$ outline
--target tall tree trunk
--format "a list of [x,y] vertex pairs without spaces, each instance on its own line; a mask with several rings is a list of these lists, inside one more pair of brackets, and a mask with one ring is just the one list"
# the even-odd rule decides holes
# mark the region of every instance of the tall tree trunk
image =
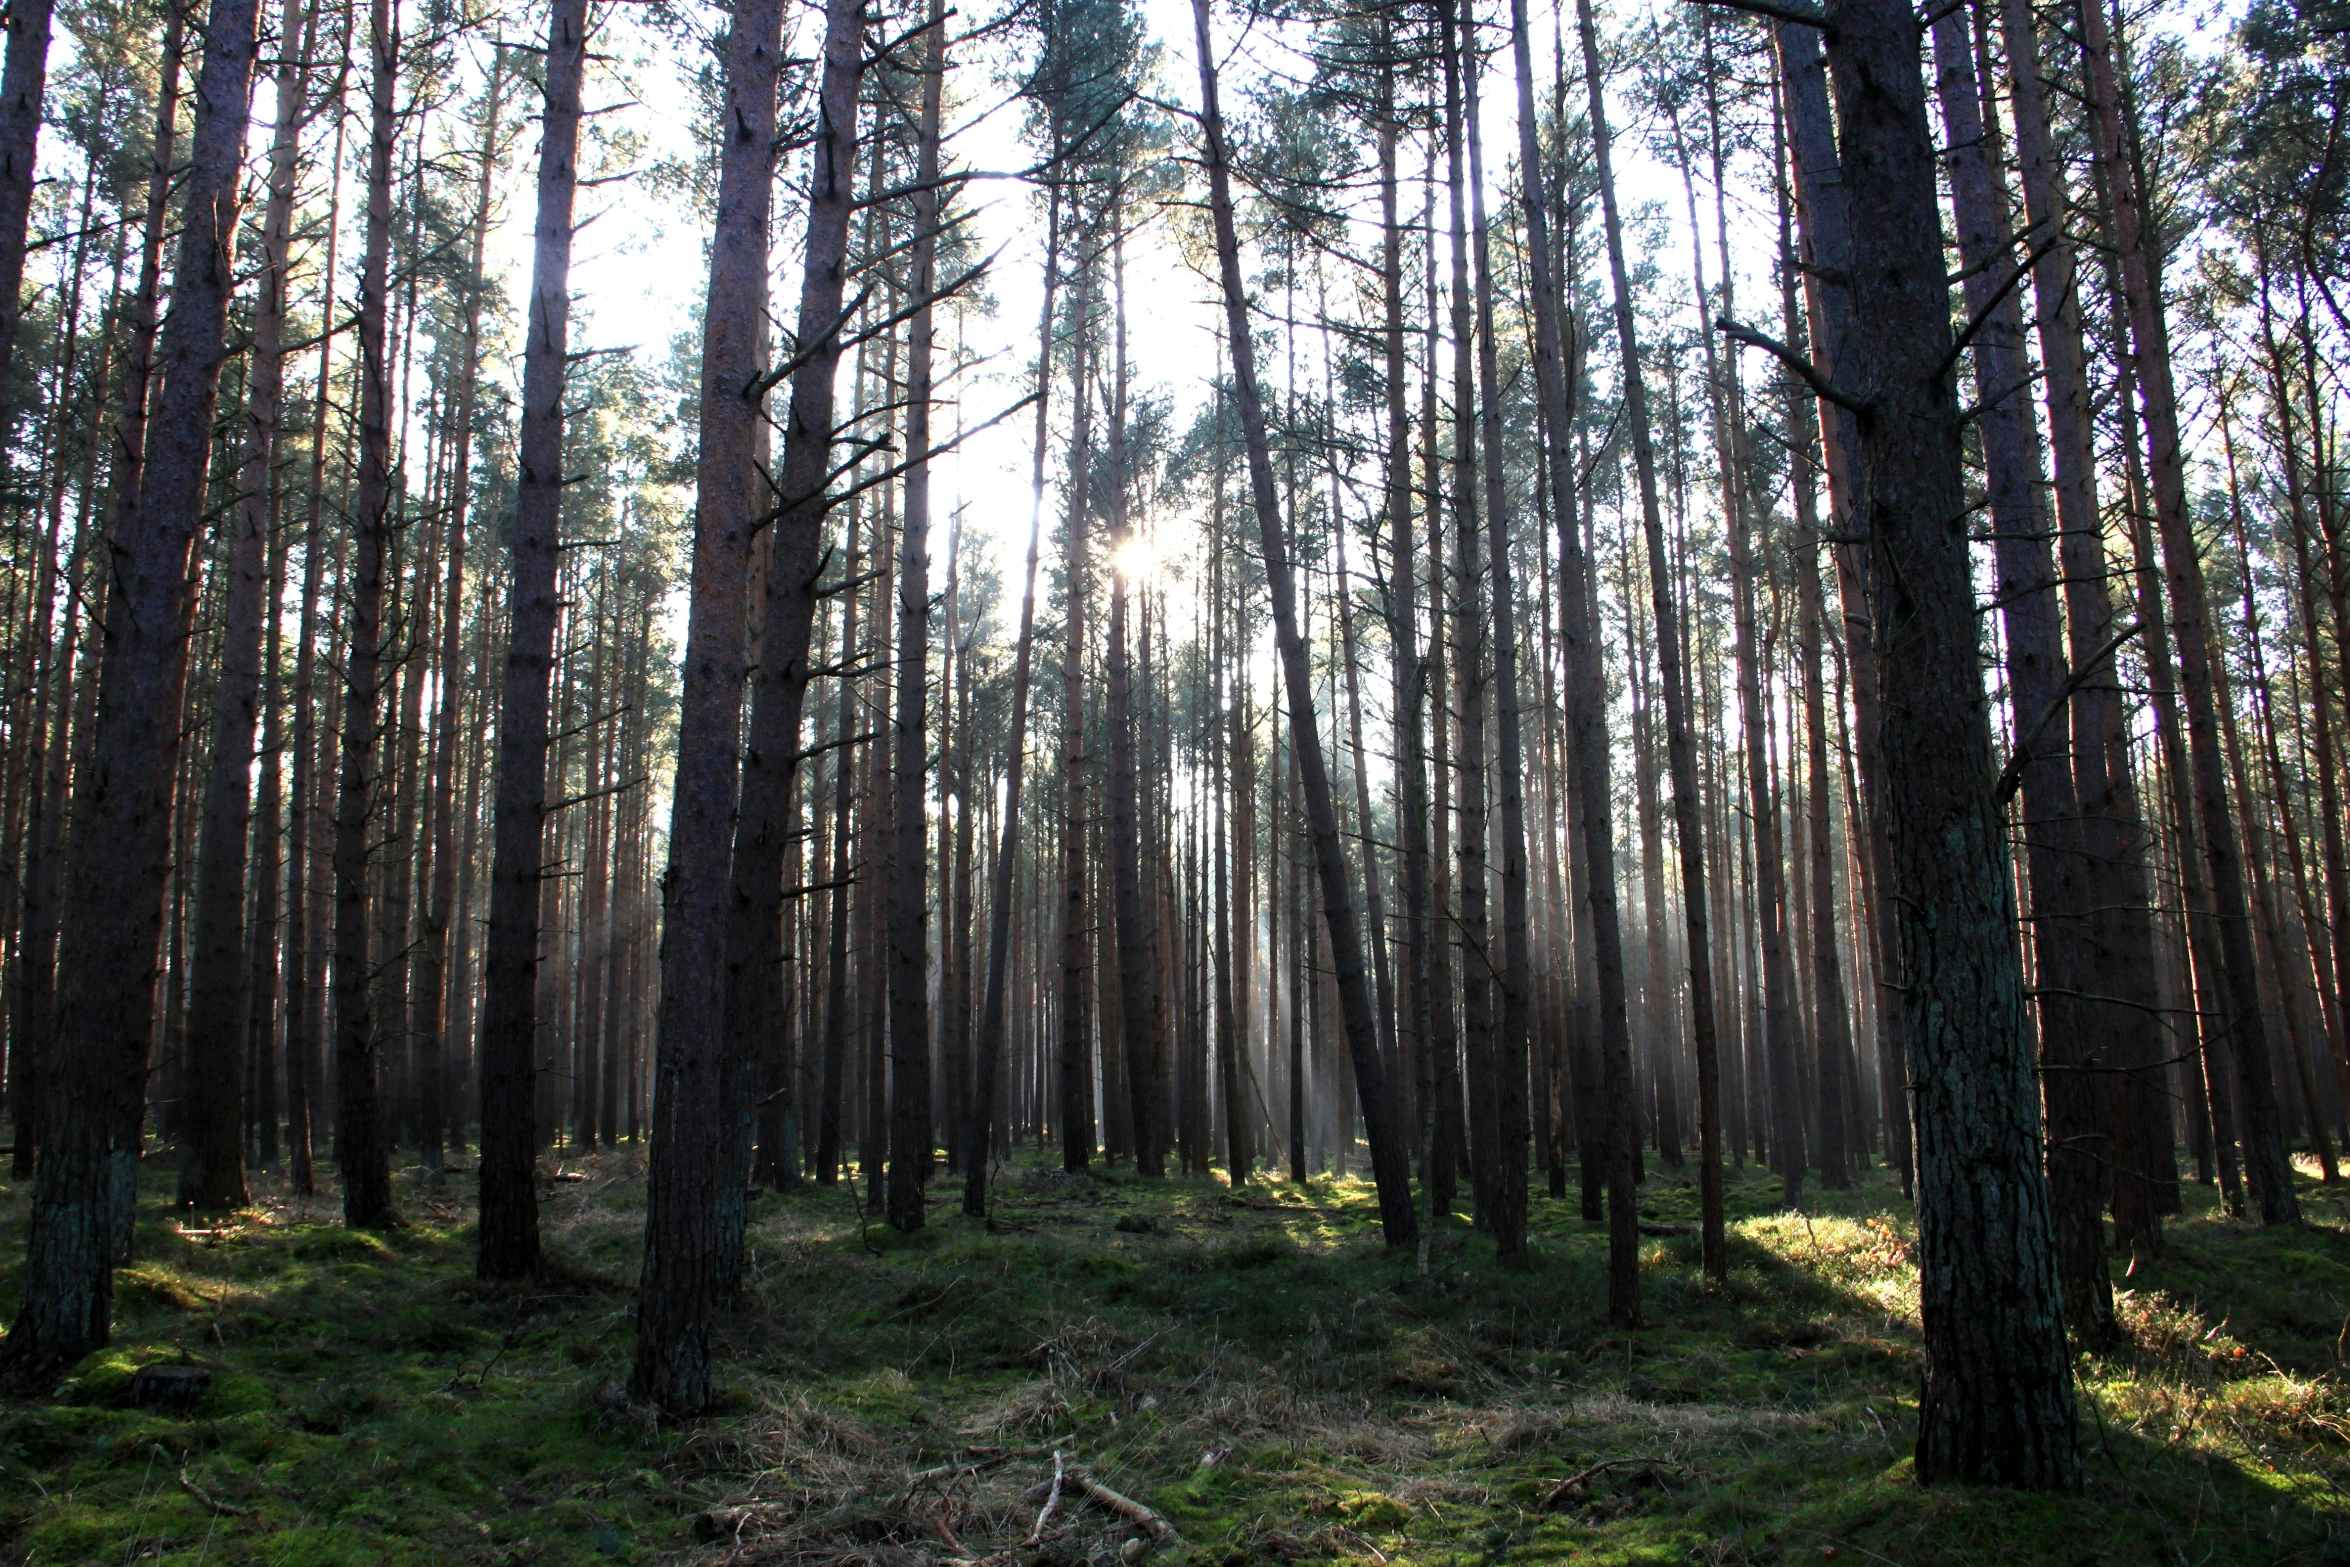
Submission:
[[390,540],[394,474],[391,455],[392,391],[386,339],[390,250],[392,161],[397,130],[396,89],[400,47],[391,0],[373,0],[370,40],[373,59],[365,230],[358,306],[360,445],[346,631],[340,772],[333,826],[334,916],[332,978],[337,1094],[337,1148],[346,1223],[355,1229],[396,1225],[390,1181],[388,1137],[379,1101],[378,1060],[380,1018],[375,1015],[369,912],[371,837],[379,799],[379,747],[382,736],[381,644],[385,565]]
[[[318,373],[312,399],[303,547],[304,562],[295,664],[286,875],[286,1034],[291,1183],[296,1192],[307,1197],[315,1191],[314,1147],[323,1094],[320,1051],[324,1035],[321,986],[315,977],[324,944],[316,935],[326,900],[317,893],[320,730],[317,720],[317,661],[327,548],[324,533],[327,416],[331,400],[333,338],[320,342]],[[322,270],[322,318],[331,319],[343,167],[342,91],[335,96],[337,130],[330,164],[326,262]]]
[[1928,1359],[1915,1462],[1920,1479],[2073,1490],[2081,1484],[2069,1371],[2015,934],[2015,901],[1995,787],[1988,709],[1979,674],[1945,264],[1916,18],[1899,0],[1835,0],[1827,48],[1843,139],[1853,309],[1837,363],[1839,393],[1854,410],[1861,483],[1856,516],[1867,545],[1883,706],[1882,741],[1911,1060],[1917,1100],[1921,1302]]
[[[2028,0],[2002,0],[2000,15],[2027,232],[2040,254],[2032,269],[2053,474],[2052,485],[2072,673],[2071,756],[2090,919],[2080,988],[2108,998],[2137,998],[2155,991],[2152,923],[2145,874],[2145,832],[2126,749],[2124,704],[2111,648],[2115,614],[2096,488],[2096,458],[2073,238],[2064,231],[2071,215],[2062,160],[2052,143],[2039,50],[2037,17]],[[2170,1168],[2170,1110],[2160,1082],[2160,1060],[2169,1051],[2157,1018],[2125,1001],[2077,1002],[2076,1013],[2092,1031],[2087,1051],[2125,1069],[2110,1091],[2115,1242],[2125,1250],[2160,1245],[2159,1171]],[[1988,98],[1993,84],[1986,65],[1978,91]]]
[[1113,196],[1111,208],[1113,275],[1113,361],[1108,419],[1112,596],[1107,641],[1108,681],[1108,828],[1119,983],[1118,990],[1136,1173],[1155,1177],[1164,1174],[1164,1151],[1158,1140],[1159,1086],[1151,1009],[1155,964],[1144,905],[1136,749],[1136,719],[1130,631],[1129,547],[1134,539],[1129,503],[1127,316],[1124,280],[1123,203]]
[[[1502,909],[1501,1012],[1492,1058],[1495,1139],[1489,1224],[1502,1260],[1519,1261],[1526,1254],[1528,1117],[1527,1086],[1532,978],[1519,632],[1509,509],[1503,470],[1503,408],[1481,141],[1480,93],[1470,93],[1466,108],[1471,184],[1481,426],[1485,463],[1487,553],[1491,575],[1494,700],[1499,768]],[[1473,0],[1464,0],[1466,22],[1474,22]]]
[[1408,1187],[1408,1155],[1379,1054],[1352,894],[1327,768],[1314,725],[1310,673],[1297,622],[1295,586],[1282,532],[1249,328],[1248,299],[1241,271],[1209,21],[1209,0],[1193,0],[1211,204],[1237,405],[1241,420],[1295,742],[1346,1036],[1366,1123],[1385,1236],[1390,1247],[1411,1244],[1416,1220]]
[[[1780,22],[1773,31],[1780,60],[1789,156],[1802,238],[1808,328],[1814,360],[1831,377],[1851,329],[1850,242],[1844,191],[1824,65],[1813,30]],[[1896,883],[1888,824],[1874,618],[1857,545],[1847,541],[1835,550],[1844,645],[1851,669],[1854,747],[1863,794],[1858,813],[1865,835],[1871,943],[1881,993],[1898,990],[1899,936],[1892,890]],[[1914,1192],[1913,1103],[1907,1092],[1909,1061],[1903,1008],[1880,1004],[1875,1008],[1883,1109],[1905,1195]],[[1818,403],[1832,510],[1840,533],[1850,536],[1857,499],[1858,438],[1850,411],[1822,398]]]
[[481,1221],[476,1270],[485,1278],[518,1278],[536,1270],[540,1261],[535,1173],[537,1000],[550,692],[557,621],[570,302],[569,278],[581,95],[588,27],[585,0],[554,0],[549,25],[518,475],[492,834],[492,867],[480,1037],[481,1131]]
[[[816,1180],[823,1185],[835,1185],[843,1159],[842,1109],[848,1068],[851,856],[851,823],[856,791],[852,734],[855,682],[844,675],[839,683],[831,748],[834,786],[829,825],[830,861],[828,873],[826,988],[818,1097]],[[838,662],[845,667],[856,662],[861,595],[853,590],[844,593]],[[847,578],[854,583],[862,574],[859,532],[861,508],[852,500],[843,555]]]
[[240,1207],[247,1201],[243,1156],[244,1084],[251,969],[245,914],[252,767],[261,693],[262,636],[270,597],[269,540],[274,513],[274,466],[284,381],[281,343],[287,311],[288,261],[308,49],[302,0],[288,0],[280,22],[275,127],[268,166],[263,252],[248,353],[243,438],[227,585],[198,864],[191,994],[186,1036],[179,1205],[209,1212]]
[[1063,712],[1060,759],[1062,778],[1059,854],[1061,916],[1057,1078],[1057,1105],[1063,1170],[1072,1174],[1086,1169],[1093,1153],[1093,1091],[1086,973],[1090,966],[1084,844],[1086,840],[1084,667],[1086,652],[1085,618],[1090,587],[1087,552],[1095,268],[1093,225],[1077,223],[1078,272],[1072,352],[1074,386],[1070,492],[1064,522],[1064,627],[1062,657]]
[[458,384],[452,402],[452,431],[437,700],[429,811],[430,882],[416,966],[415,1023],[412,1033],[419,1056],[419,1131],[425,1166],[436,1181],[443,1162],[445,1134],[450,1125],[451,1017],[455,998],[448,980],[450,929],[461,918],[457,905],[459,870],[456,797],[463,695],[467,688],[464,647],[466,529],[472,495],[472,429],[478,385],[485,252],[504,99],[503,58],[493,57],[488,85],[464,301]]
[[729,133],[706,338],[694,617],[700,638],[688,668],[691,729],[680,745],[707,745],[719,753],[698,763],[690,801],[681,768],[672,833],[671,912],[663,930],[660,1092],[656,1100],[654,1172],[633,1388],[679,1414],[709,1403],[709,1310],[738,1277],[750,1110],[724,1096],[755,1070],[762,1003],[780,983],[781,859],[798,752],[834,419],[833,402],[863,53],[858,0],[827,0],[798,342],[761,619],[760,678],[744,763],[731,880],[724,863],[744,674],[742,576],[760,496],[745,493],[767,379],[760,363],[780,30],[776,0],[737,0],[729,62]]
[[908,365],[904,513],[897,587],[899,605],[893,756],[896,849],[889,891],[889,975],[892,1094],[887,1219],[901,1233],[920,1229],[924,1222],[924,1192],[933,1150],[929,976],[927,831],[930,452],[934,341],[933,322],[940,202],[939,186],[941,93],[947,63],[943,0],[929,0],[918,141]]
[[[849,225],[853,210],[857,103],[865,65],[858,0],[828,0],[818,104],[821,130],[811,149],[811,193],[791,385],[759,619],[758,670],[744,758],[725,940],[723,1033],[717,1067],[727,1094],[717,1182],[716,1289],[730,1298],[739,1281],[753,1122],[752,1090],[763,1039],[783,1014],[781,875],[800,751],[806,691],[815,674],[810,659],[823,537],[832,502],[827,493],[836,423],[834,409]],[[865,1165],[879,1174],[879,1127],[867,1126]],[[884,932],[877,925],[867,952],[881,964]],[[879,917],[884,886],[875,879],[867,906]],[[878,1059],[881,987],[875,986],[876,1030],[869,1038]],[[887,523],[877,530],[877,554],[887,548]]]
[[1453,450],[1451,495],[1453,514],[1451,705],[1457,728],[1458,933],[1461,962],[1460,994],[1474,1222],[1490,1229],[1495,1201],[1498,1118],[1496,1050],[1489,913],[1487,709],[1487,602],[1483,531],[1479,525],[1476,324],[1471,286],[1467,206],[1469,186],[1467,102],[1474,100],[1478,85],[1468,80],[1467,26],[1454,0],[1442,0],[1445,142],[1450,240],[1450,328],[1452,339]]
[[1972,343],[1977,420],[1984,455],[2016,750],[2005,770],[2020,783],[2047,1115],[2048,1169],[2060,1275],[2069,1323],[2085,1345],[2104,1346],[2116,1334],[2100,1209],[2110,1157],[2099,1072],[2111,1064],[2086,1031],[2077,997],[2090,991],[2080,809],[2064,732],[2050,721],[2062,716],[2067,669],[2056,592],[2057,569],[2041,496],[2042,472],[2037,432],[2026,390],[2030,382],[2021,303],[2013,289],[2008,196],[1978,95],[1971,27],[1964,14],[1951,11],[1933,25],[1942,115],[1951,149],[1947,159],[1969,317],[1983,322]]
[[135,1202],[159,939],[171,864],[171,818],[188,653],[189,555],[202,515],[229,295],[233,286],[238,184],[256,45],[257,0],[219,0],[209,19],[188,174],[180,255],[162,343],[163,382],[141,494],[112,533],[95,733],[78,795],[60,928],[58,1042],[42,1123],[49,1148],[37,1167],[17,1319],[0,1349],[0,1384],[39,1389],[109,1335],[113,1262],[128,1243]]
[[[1614,291],[1618,346],[1649,562],[1652,617],[1656,627],[1684,917],[1691,1034],[1699,1081],[1701,1252],[1707,1274],[1719,1279],[1727,1268],[1720,1166],[1719,1056],[1703,834],[1689,706],[1685,642],[1664,539],[1636,315],[1627,272],[1596,42],[1588,0],[1579,0],[1594,148]],[[1522,175],[1535,275],[1549,277],[1547,221],[1535,181],[1540,167],[1532,109],[1531,60],[1524,15],[1525,0],[1512,0],[1514,44],[1517,56]],[[1537,288],[1537,369],[1556,442],[1564,443],[1572,411],[1565,373],[1566,337],[1545,289]],[[1573,515],[1563,444],[1552,451],[1554,505],[1564,530]],[[1566,567],[1562,551],[1561,593],[1570,599],[1585,589],[1586,576]],[[1617,948],[1620,980],[1620,933],[1611,942]],[[1588,742],[1578,735],[1577,752]]]
[[[1420,650],[1418,620],[1418,557],[1414,531],[1411,437],[1407,408],[1402,252],[1404,231],[1398,212],[1397,146],[1401,122],[1395,101],[1392,24],[1383,33],[1378,125],[1382,224],[1381,263],[1386,430],[1385,487],[1389,558],[1387,577],[1389,636],[1393,657],[1393,731],[1397,750],[1395,802],[1404,926],[1403,1036],[1409,1050],[1397,1052],[1397,1093],[1425,1122],[1425,1094],[1419,1090],[1432,1044],[1430,965],[1428,780],[1425,723],[1429,670]],[[1219,844],[1217,899],[1223,903],[1221,848]]]

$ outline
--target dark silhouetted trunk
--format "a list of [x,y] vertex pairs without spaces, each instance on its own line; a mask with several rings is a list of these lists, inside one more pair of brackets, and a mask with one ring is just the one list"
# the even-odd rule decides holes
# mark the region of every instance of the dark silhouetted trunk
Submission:
[[477,1269],[484,1278],[519,1278],[537,1268],[540,1258],[535,1174],[538,976],[550,696],[557,622],[570,303],[569,276],[587,22],[585,0],[557,0],[550,13],[516,501],[492,829],[491,880],[480,1037],[481,1127],[481,1220]]
[[385,569],[393,523],[392,390],[387,343],[392,161],[397,130],[396,89],[400,47],[391,0],[373,0],[370,41],[373,58],[365,229],[358,309],[360,399],[358,464],[344,657],[344,709],[332,855],[334,910],[332,986],[337,1094],[337,1158],[342,1180],[345,1223],[356,1229],[397,1224],[391,1189],[388,1134],[379,1100],[378,1033],[386,1021],[375,1015],[369,911],[371,836],[378,803],[382,696],[381,643]]
[[924,1225],[924,1188],[935,1142],[932,1132],[927,833],[930,468],[934,292],[939,225],[940,112],[947,53],[942,0],[929,0],[917,157],[914,242],[908,284],[913,312],[909,330],[903,523],[900,540],[893,765],[896,844],[888,895],[891,1094],[887,1220],[903,1233]]

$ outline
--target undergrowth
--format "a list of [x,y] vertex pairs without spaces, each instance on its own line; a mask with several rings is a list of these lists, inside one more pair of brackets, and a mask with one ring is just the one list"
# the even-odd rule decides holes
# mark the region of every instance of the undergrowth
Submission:
[[[547,1272],[521,1288],[474,1281],[464,1181],[429,1190],[403,1175],[404,1228],[378,1237],[343,1231],[330,1204],[259,1182],[255,1207],[220,1222],[176,1219],[164,1170],[152,1171],[133,1264],[118,1275],[118,1333],[46,1403],[0,1405],[0,1560],[12,1563],[791,1563],[798,1567],[1112,1567],[1147,1555],[1139,1527],[1083,1495],[1080,1476],[1156,1512],[1198,1564],[1797,1563],[2349,1563],[2350,1237],[2333,1191],[2307,1188],[2312,1223],[2276,1233],[2217,1216],[2198,1189],[2162,1254],[2115,1266],[2127,1346],[2078,1360],[2088,1488],[2073,1499],[1914,1485],[1908,1459],[1920,1372],[1909,1212],[1885,1178],[1778,1212],[1775,1182],[1749,1171],[1732,1181],[1732,1269],[1718,1291],[1700,1279],[1687,1174],[1654,1167],[1642,1196],[1644,1326],[1628,1334],[1604,1326],[1604,1234],[1568,1201],[1535,1199],[1533,1263],[1508,1271],[1460,1220],[1438,1237],[1427,1276],[1382,1246],[1368,1184],[1068,1177],[1019,1164],[1001,1171],[988,1224],[962,1219],[942,1182],[929,1229],[907,1237],[861,1220],[845,1187],[756,1199],[746,1297],[722,1324],[723,1410],[686,1426],[658,1422],[624,1396],[644,1187],[635,1156],[571,1160],[546,1190]],[[138,1408],[130,1382],[151,1363],[194,1364],[210,1376],[191,1409]],[[0,1188],[0,1257],[21,1257],[26,1192]],[[1057,1455],[1066,1483],[1041,1528]]]

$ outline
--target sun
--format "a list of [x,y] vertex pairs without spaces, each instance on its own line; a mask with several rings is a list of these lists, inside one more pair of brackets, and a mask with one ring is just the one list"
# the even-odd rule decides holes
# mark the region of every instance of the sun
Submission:
[[1122,577],[1132,582],[1146,582],[1155,579],[1159,572],[1159,555],[1154,543],[1137,533],[1113,551],[1112,560],[1113,567]]

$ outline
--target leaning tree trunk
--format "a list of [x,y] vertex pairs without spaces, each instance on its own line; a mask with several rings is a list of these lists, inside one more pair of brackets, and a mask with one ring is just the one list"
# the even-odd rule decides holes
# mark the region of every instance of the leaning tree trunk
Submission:
[[1927,1360],[1916,1453],[1919,1479],[2071,1490],[2081,1484],[2070,1380],[2015,926],[2015,901],[1979,661],[1951,332],[1933,142],[1927,127],[1919,23],[1903,0],[1836,0],[1827,44],[1842,133],[1853,311],[1837,365],[1836,399],[1854,413],[1860,474],[1854,519],[1866,542],[1883,705],[1881,738],[1917,1120],[1921,1298]]
[[556,0],[550,12],[514,532],[510,547],[512,576],[493,810],[491,878],[479,1042],[481,1213],[476,1271],[484,1278],[519,1278],[539,1266],[539,1243],[535,1179],[537,1002],[550,690],[557,622],[573,210],[587,23],[586,0]]
[[171,819],[187,662],[191,548],[202,521],[220,367],[227,356],[226,315],[233,284],[238,185],[255,55],[257,0],[219,0],[210,16],[188,172],[181,246],[162,347],[163,382],[139,501],[119,520],[111,541],[95,731],[80,789],[66,870],[59,959],[60,1005],[41,1124],[48,1145],[37,1167],[17,1318],[0,1350],[0,1385],[39,1389],[109,1335],[113,1262],[128,1240],[135,1199],[158,952],[172,853]]
[[[246,1201],[243,1128],[250,965],[245,920],[251,774],[261,694],[262,635],[270,597],[269,536],[273,518],[274,464],[284,383],[282,342],[287,310],[288,258],[303,112],[307,45],[291,46],[304,24],[303,0],[288,0],[279,27],[283,55],[276,79],[276,121],[268,168],[262,261],[248,353],[244,431],[235,510],[196,881],[194,950],[184,1045],[180,1206],[210,1211],[240,1208]],[[259,830],[275,833],[275,821],[265,821]]]
[[371,47],[374,54],[365,230],[358,306],[360,445],[349,590],[342,741],[332,849],[334,916],[332,977],[337,1095],[337,1141],[346,1223],[355,1229],[396,1225],[390,1182],[388,1142],[379,1100],[377,1018],[373,1015],[368,893],[381,726],[381,628],[393,482],[391,451],[392,390],[386,338],[391,220],[391,166],[397,132],[396,81],[400,45],[390,0],[373,0]]
[[1351,887],[1327,767],[1314,726],[1311,675],[1298,624],[1293,573],[1284,542],[1249,323],[1249,305],[1240,262],[1210,26],[1209,0],[1193,0],[1211,205],[1237,406],[1241,421],[1293,731],[1292,752],[1299,770],[1345,1033],[1369,1141],[1385,1236],[1389,1246],[1409,1245],[1417,1228],[1408,1185],[1408,1152],[1381,1061]]

